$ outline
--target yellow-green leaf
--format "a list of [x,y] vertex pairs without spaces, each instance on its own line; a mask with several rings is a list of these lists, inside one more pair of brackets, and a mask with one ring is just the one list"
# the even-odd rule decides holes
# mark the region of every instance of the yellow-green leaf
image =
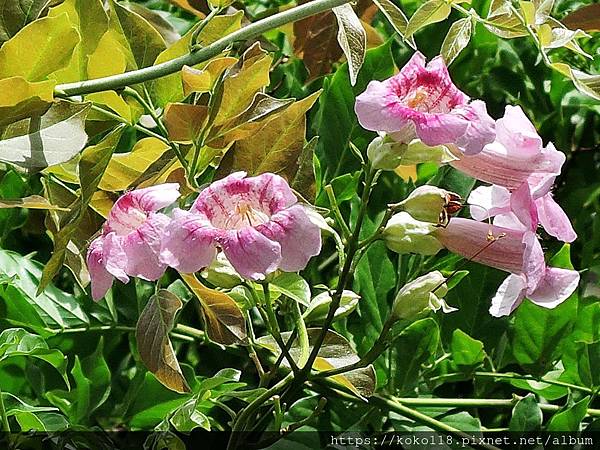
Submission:
[[443,0],[429,0],[418,8],[408,22],[405,33],[405,38],[408,39],[416,32],[425,26],[445,20],[449,15],[451,11],[451,7]]
[[388,20],[392,26],[409,45],[414,49],[416,49],[416,45],[413,37],[406,38],[406,28],[408,24],[408,20],[406,16],[400,8],[390,0],[372,0]]
[[39,81],[56,71],[61,69],[69,63],[74,50],[79,41],[79,36],[75,28],[71,24],[66,13],[55,17],[46,17],[31,23],[22,29],[0,48],[0,79],[15,76],[21,76],[30,81]]
[[208,288],[198,281],[194,274],[181,274],[182,278],[201,303],[203,315],[206,327],[206,332],[209,338],[215,342],[225,345],[240,344],[245,344],[247,341],[246,324],[244,316],[241,310],[235,301],[228,295],[222,292]]
[[182,103],[171,103],[166,106],[164,114],[164,121],[168,131],[169,139],[172,141],[182,143],[191,143],[196,140],[204,125],[207,115],[207,107],[202,105],[194,105]]
[[223,57],[214,59],[201,69],[196,69],[185,65],[182,69],[181,74],[183,85],[183,90],[185,97],[191,93],[196,92],[202,93],[211,91],[216,81],[223,72],[237,62],[237,59],[232,57]]
[[577,88],[578,90],[597,100],[600,100],[600,75],[590,75],[572,68],[566,64],[562,63],[554,63],[550,66],[571,79]]
[[190,392],[190,388],[185,379],[178,362],[169,337],[169,332],[173,329],[175,316],[182,306],[181,300],[174,294],[169,291],[162,289],[151,297],[140,315],[136,327],[136,338],[138,350],[141,358],[146,366],[164,386],[174,391],[182,393]]
[[53,99],[53,92],[55,84],[54,81],[30,82],[22,77],[11,77],[0,80],[0,126],[4,126],[30,116],[43,114],[50,106]]
[[226,170],[243,170],[253,175],[265,172],[271,172],[279,174],[289,180],[293,179],[298,169],[298,160],[304,147],[306,122],[305,114],[309,110],[320,95],[320,91],[287,107],[284,111],[265,123],[262,127],[249,137],[236,143],[234,150],[229,152],[226,157],[230,157],[230,164],[221,165]]
[[52,204],[45,198],[41,196],[37,195],[32,195],[27,197],[12,200],[0,199],[0,209],[9,208],[17,208],[36,209],[51,210],[68,211],[68,208],[57,206]]
[[472,33],[472,23],[471,18],[464,18],[458,20],[452,24],[442,44],[441,50],[441,54],[445,61],[446,65],[450,65],[453,61],[468,44]]
[[332,8],[337,20],[338,28],[337,39],[347,60],[348,64],[351,85],[354,86],[360,69],[364,60],[366,49],[366,32],[362,25],[360,20],[352,8],[349,4],[345,4],[338,7]]
[[157,160],[170,148],[165,142],[156,138],[150,137],[142,139],[135,144],[131,152],[125,153],[114,154],[109,163],[99,184],[100,189],[111,192],[124,190],[128,188]]
[[87,141],[87,135],[84,128],[85,119],[90,107],[87,103],[75,103],[60,101],[53,104],[51,108],[42,116],[36,116],[16,122],[7,126],[0,141],[0,161],[11,163],[27,169],[40,169],[67,161],[82,150]]

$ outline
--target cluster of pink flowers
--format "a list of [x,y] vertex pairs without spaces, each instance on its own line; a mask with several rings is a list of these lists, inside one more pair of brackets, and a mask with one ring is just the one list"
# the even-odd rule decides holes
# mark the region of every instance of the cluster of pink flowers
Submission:
[[569,297],[578,285],[579,275],[577,271],[547,267],[536,231],[539,225],[549,234],[564,242],[572,242],[576,235],[567,216],[553,198],[551,189],[566,157],[550,143],[545,147],[535,128],[518,106],[507,106],[503,117],[495,121],[488,116],[484,103],[478,100],[472,101],[453,84],[441,58],[437,57],[426,66],[424,56],[417,52],[398,74],[384,82],[372,81],[364,93],[358,96],[355,108],[360,124],[367,129],[384,133],[405,144],[416,138],[428,146],[444,144],[457,159],[449,163],[455,168],[489,185],[480,186],[471,193],[468,199],[472,219],[452,218],[446,226],[422,225],[404,212],[393,221],[395,229],[402,229],[403,236],[396,238],[395,247],[404,249],[401,243],[426,242],[428,254],[437,251],[437,243],[431,244],[431,238],[452,252],[510,273],[493,298],[490,313],[495,316],[509,315],[525,298],[543,307],[553,308]]
[[291,272],[303,269],[310,258],[320,253],[321,239],[319,226],[310,221],[305,205],[301,205],[285,180],[278,175],[267,173],[248,178],[244,172],[237,172],[211,184],[200,193],[189,211],[176,208],[168,215],[158,211],[173,204],[179,197],[179,185],[171,183],[127,192],[116,201],[99,236],[89,246],[87,260],[92,286],[92,297],[97,300],[103,297],[112,284],[114,277],[126,284],[131,276],[149,280],[157,280],[169,266],[183,273],[192,273],[210,265],[218,250],[222,251],[235,270],[243,277],[257,281],[278,269]]

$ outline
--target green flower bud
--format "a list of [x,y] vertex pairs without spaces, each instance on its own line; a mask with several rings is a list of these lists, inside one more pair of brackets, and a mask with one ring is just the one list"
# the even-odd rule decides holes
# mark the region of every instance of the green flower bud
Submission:
[[376,137],[369,145],[367,149],[367,156],[373,168],[384,170],[393,170],[401,164],[401,159],[407,148],[407,144],[401,143],[395,141],[387,135],[384,134]]
[[389,249],[400,254],[409,253],[415,253],[425,255],[433,255],[443,248],[441,244],[432,233],[437,229],[433,223],[416,220],[409,214],[403,211],[392,216],[385,228],[383,234],[384,241]]
[[[329,310],[332,300],[331,294],[328,292],[323,292],[312,299],[308,308],[303,315],[304,320],[308,323],[320,323],[324,322]],[[346,316],[356,309],[360,296],[352,291],[348,290],[344,290],[341,297],[339,306],[335,313],[334,318],[338,319]]]
[[456,308],[451,307],[444,301],[443,297],[447,294],[448,290],[445,277],[438,271],[434,271],[420,277],[408,283],[401,288],[395,298],[392,309],[392,320],[402,319],[409,320],[415,320],[422,317],[433,311],[438,311],[440,308],[445,313],[456,311]]
[[412,165],[422,163],[427,163],[444,164],[459,159],[452,153],[448,147],[442,145],[433,147],[430,147],[422,143],[418,138],[409,143],[406,150],[402,156],[401,165]]
[[[460,197],[456,194],[434,186],[429,185],[425,185],[417,188],[403,201],[398,205],[402,206],[402,210],[408,213],[416,220],[438,224],[441,218],[445,217],[446,212],[451,213],[457,211],[456,208],[461,209]],[[450,211],[445,210],[450,207]]]

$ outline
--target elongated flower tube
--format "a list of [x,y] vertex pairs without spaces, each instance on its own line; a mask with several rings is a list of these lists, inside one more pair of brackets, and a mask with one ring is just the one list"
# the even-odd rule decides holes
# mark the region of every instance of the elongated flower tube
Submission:
[[528,182],[532,193],[536,198],[540,196],[537,191],[548,191],[560,171],[566,157],[550,143],[544,149],[542,141],[533,125],[525,115],[520,107],[507,105],[504,116],[496,121],[496,138],[493,142],[486,145],[481,152],[475,155],[463,155],[456,150],[455,155],[458,159],[449,162],[451,166],[479,180],[507,188],[512,191],[518,189],[524,182]]
[[245,279],[259,280],[277,269],[291,272],[303,269],[311,257],[317,255],[321,248],[320,228],[310,220],[305,206],[300,204],[285,180],[278,175],[267,173],[254,177],[246,177],[246,172],[237,172],[213,183],[201,192],[189,211],[176,210],[171,224],[166,229],[160,261],[184,273],[191,273],[209,265],[215,257],[218,248],[222,250],[234,269]]
[[179,184],[169,183],[132,191],[121,196],[114,204],[102,229],[102,234],[90,244],[87,255],[87,263],[91,278],[93,300],[101,299],[111,286],[114,278],[126,284],[131,276],[155,281],[164,273],[166,266],[159,259],[163,231],[171,219],[157,211],[175,202],[179,196]]
[[398,74],[384,81],[371,81],[364,92],[357,97],[355,109],[359,122],[365,129],[388,133],[399,143],[408,143],[418,137],[425,145],[434,146],[445,144],[453,144],[467,155],[473,155],[481,151],[485,145],[493,141],[495,136],[493,119],[488,116],[484,102],[476,100],[470,103],[469,97],[458,89],[451,81],[446,65],[441,57],[436,57],[425,66],[425,57],[417,51]]
[[508,315],[526,298],[538,305],[547,308],[554,308],[568,298],[575,290],[579,282],[579,275],[577,271],[546,266],[541,245],[533,232],[500,227],[469,219],[453,218],[445,228],[437,228],[433,233],[447,249],[464,257],[489,266],[511,273],[502,284],[493,298],[490,313],[496,317]]
[[538,189],[537,198],[532,194],[528,183],[524,182],[518,189],[511,193],[508,189],[500,186],[481,186],[472,191],[467,201],[472,205],[470,209],[471,215],[476,220],[484,220],[494,216],[494,224],[505,227],[516,229],[535,231],[539,224],[551,235],[564,242],[573,242],[577,236],[566,214],[553,198],[551,192]]

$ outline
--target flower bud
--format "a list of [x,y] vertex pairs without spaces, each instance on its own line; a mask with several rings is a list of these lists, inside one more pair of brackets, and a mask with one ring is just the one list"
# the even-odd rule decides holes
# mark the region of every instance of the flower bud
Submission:
[[215,286],[229,289],[241,284],[243,280],[230,263],[222,252],[217,254],[217,256],[210,265],[201,272],[201,276],[213,285]]
[[427,163],[444,164],[459,159],[452,153],[448,147],[441,145],[433,147],[425,145],[422,141],[415,139],[409,143],[405,152],[403,153],[401,163],[403,165],[413,165],[421,163]]
[[372,140],[367,149],[367,156],[374,169],[389,170],[393,170],[401,164],[401,159],[407,148],[407,144],[398,142],[394,140],[386,134],[383,134]]
[[432,233],[437,229],[433,223],[416,220],[408,213],[403,211],[392,216],[385,228],[383,234],[384,241],[389,249],[400,254],[409,253],[416,253],[424,255],[433,255],[443,248],[443,247]]
[[[324,322],[329,310],[332,300],[330,292],[323,292],[312,299],[308,308],[303,315],[304,320],[309,323],[320,323]],[[337,319],[345,317],[355,310],[359,300],[360,296],[352,291],[348,290],[344,290],[341,297],[339,306],[335,313],[334,318]]]
[[447,294],[448,290],[445,277],[438,271],[434,271],[420,277],[408,283],[401,288],[395,298],[392,309],[392,319],[415,320],[427,314],[431,311],[438,311],[440,308],[445,313],[456,311],[458,309],[448,306],[443,297]]
[[[456,194],[434,186],[428,185],[417,187],[404,201],[400,203],[402,210],[410,214],[414,219],[437,224],[440,220],[440,217],[444,217],[446,212],[456,212],[456,207],[460,208],[460,197]],[[446,207],[451,207],[451,211],[446,211]]]

